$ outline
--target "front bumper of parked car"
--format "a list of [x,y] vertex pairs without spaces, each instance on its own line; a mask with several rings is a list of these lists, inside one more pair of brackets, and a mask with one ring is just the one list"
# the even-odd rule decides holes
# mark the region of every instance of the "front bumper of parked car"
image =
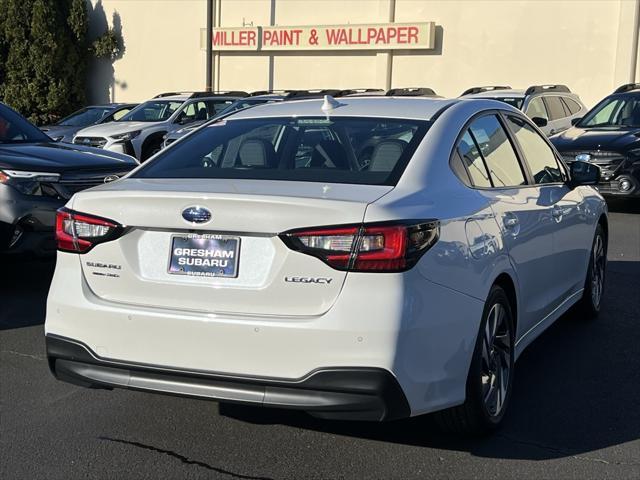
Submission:
[[626,197],[640,197],[640,160],[631,158],[627,154],[611,151],[592,151],[588,152],[573,151],[561,153],[567,164],[574,162],[578,154],[585,153],[591,156],[590,162],[598,166],[601,171],[601,180],[597,187],[600,193],[605,196]]

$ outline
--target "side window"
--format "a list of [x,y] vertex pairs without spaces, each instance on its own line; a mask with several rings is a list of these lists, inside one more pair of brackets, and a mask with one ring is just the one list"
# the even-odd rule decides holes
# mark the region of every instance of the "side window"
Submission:
[[503,127],[495,115],[489,115],[480,118],[474,121],[469,128],[471,135],[479,149],[482,156],[489,171],[490,177],[494,187],[505,187],[523,185],[527,183],[525,179],[520,163]]
[[208,106],[208,119],[216,115],[224,110],[230,105],[234,102],[230,100],[225,101],[216,100],[212,101],[209,101],[207,106]]
[[111,120],[116,121],[120,120],[120,119],[128,113],[132,109],[130,108],[125,108],[114,113],[112,116]]
[[556,120],[564,118],[567,116],[562,103],[560,97],[556,96],[549,96],[544,98],[545,103],[549,114],[549,120]]
[[177,118],[177,122],[183,124],[189,123],[194,120],[196,107],[195,103],[190,103],[184,107],[184,108],[180,113]]
[[549,116],[548,116],[546,108],[543,102],[542,97],[534,97],[528,105],[525,114],[530,118],[539,117],[544,119],[549,120]]
[[577,113],[581,110],[581,107],[579,103],[572,99],[567,97],[563,97],[562,99],[565,105],[569,111],[571,115],[575,115]]
[[470,134],[468,129],[462,137],[456,148],[455,153],[466,168],[473,186],[480,187],[491,187],[488,173],[480,152]]
[[534,180],[536,184],[543,184],[563,182],[563,176],[556,158],[554,152],[544,139],[530,125],[520,118],[508,116],[508,121],[509,127],[513,132],[517,141],[521,148]]

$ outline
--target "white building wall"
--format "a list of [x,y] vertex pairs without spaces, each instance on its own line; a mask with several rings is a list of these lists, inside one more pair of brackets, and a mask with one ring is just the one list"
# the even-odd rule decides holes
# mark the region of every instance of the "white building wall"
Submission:
[[[520,88],[539,83],[563,83],[579,94],[589,106],[631,78],[633,23],[639,0],[255,0],[215,0],[215,26],[236,27],[247,25],[306,25],[402,22],[436,21],[436,48],[432,51],[396,51],[392,53],[371,51],[309,52],[227,52],[216,54],[214,60],[214,84],[218,89],[325,88],[428,86],[445,96],[456,96],[473,85],[505,84]],[[120,15],[126,50],[123,58],[115,62],[113,96],[116,101],[141,101],[161,91],[203,89],[205,84],[205,52],[200,47],[200,30],[206,26],[206,0],[101,0],[108,20],[115,11]]]

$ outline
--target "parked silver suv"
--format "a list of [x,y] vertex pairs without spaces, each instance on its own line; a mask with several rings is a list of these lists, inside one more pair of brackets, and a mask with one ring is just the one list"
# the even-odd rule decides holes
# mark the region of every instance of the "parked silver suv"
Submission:
[[529,87],[525,90],[513,89],[509,86],[493,86],[473,87],[462,93],[461,97],[472,98],[494,99],[507,103],[524,112],[548,136],[562,132],[572,126],[572,120],[582,118],[588,110],[577,95],[571,92],[566,85],[537,85]]
[[135,108],[119,121],[111,123],[92,126],[79,131],[72,141],[76,144],[101,148],[131,155],[143,162],[161,149],[164,135],[192,123],[211,118],[239,98],[248,96],[247,92],[232,91],[230,92],[203,92],[181,93],[172,92],[161,94]]

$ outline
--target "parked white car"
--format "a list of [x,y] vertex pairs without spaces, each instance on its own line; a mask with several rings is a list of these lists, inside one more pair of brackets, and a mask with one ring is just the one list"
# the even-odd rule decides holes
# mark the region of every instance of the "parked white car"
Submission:
[[91,126],[80,130],[73,139],[73,143],[128,154],[143,162],[156,153],[162,148],[163,138],[166,134],[182,128],[195,122],[210,120],[238,99],[247,96],[247,92],[206,92],[182,93],[168,92],[157,96],[150,100],[139,105],[118,121]]
[[500,425],[511,396],[515,360],[532,341],[576,302],[588,317],[599,312],[604,284],[608,224],[606,204],[591,184],[598,182],[599,168],[575,161],[570,172],[540,131],[518,109],[494,101],[417,98],[330,98],[260,105],[206,125],[143,165],[126,178],[77,194],[57,216],[58,260],[48,299],[45,329],[49,363],[56,378],[87,387],[118,387],[281,408],[301,409],[319,417],[379,421],[436,412],[446,428],[473,433],[490,431]]

